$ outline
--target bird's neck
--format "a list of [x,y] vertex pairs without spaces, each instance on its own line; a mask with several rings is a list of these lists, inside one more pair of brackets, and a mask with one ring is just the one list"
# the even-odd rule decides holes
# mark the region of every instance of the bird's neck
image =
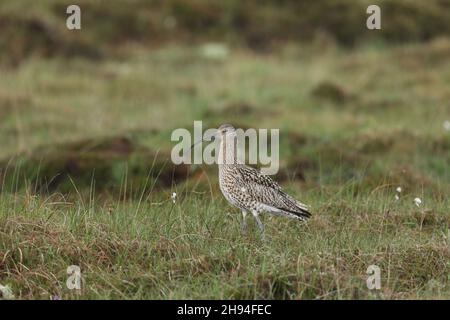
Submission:
[[232,136],[227,136],[222,139],[220,143],[219,153],[218,158],[218,166],[237,164],[242,164],[243,162],[239,160],[238,153],[238,147],[237,138]]

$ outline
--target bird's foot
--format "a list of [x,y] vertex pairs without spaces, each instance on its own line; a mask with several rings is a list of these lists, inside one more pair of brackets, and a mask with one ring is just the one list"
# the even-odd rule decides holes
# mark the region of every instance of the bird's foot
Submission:
[[264,243],[266,239],[265,235],[265,231],[263,229],[260,233],[262,243],[263,241]]
[[244,221],[242,224],[241,222],[241,231],[243,235],[247,235],[247,225]]
[[263,224],[258,215],[259,214],[254,214],[255,219],[257,223],[260,233],[261,237],[261,238],[264,242],[265,236],[265,229]]
[[243,235],[247,235],[247,224],[246,219],[247,213],[244,209],[242,212],[242,216],[241,231]]

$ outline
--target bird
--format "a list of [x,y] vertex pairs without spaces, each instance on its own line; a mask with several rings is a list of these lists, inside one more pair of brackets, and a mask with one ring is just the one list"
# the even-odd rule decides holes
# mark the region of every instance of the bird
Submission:
[[237,138],[236,129],[230,124],[222,124],[217,130],[213,137],[220,139],[218,158],[218,165],[219,185],[222,193],[226,200],[233,206],[239,208],[242,212],[242,230],[245,234],[247,228],[246,219],[248,212],[252,214],[262,234],[264,235],[264,226],[259,216],[263,213],[267,213],[282,216],[304,221],[311,217],[310,210],[308,206],[298,201],[284,191],[280,185],[269,176],[252,167],[245,165],[239,158],[237,154]]

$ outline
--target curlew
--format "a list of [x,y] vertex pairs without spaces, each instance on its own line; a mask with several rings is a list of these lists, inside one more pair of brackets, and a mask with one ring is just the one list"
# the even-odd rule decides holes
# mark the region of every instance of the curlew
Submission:
[[283,191],[280,185],[268,176],[263,174],[257,169],[247,166],[238,160],[236,140],[237,136],[235,128],[229,124],[223,124],[218,129],[214,137],[220,139],[220,145],[218,158],[219,178],[220,188],[224,196],[230,204],[240,209],[243,215],[242,228],[244,233],[246,230],[246,217],[249,212],[253,215],[262,234],[264,234],[264,226],[259,217],[260,213],[268,213],[293,218],[298,220],[305,221],[311,216],[308,206],[298,201]]

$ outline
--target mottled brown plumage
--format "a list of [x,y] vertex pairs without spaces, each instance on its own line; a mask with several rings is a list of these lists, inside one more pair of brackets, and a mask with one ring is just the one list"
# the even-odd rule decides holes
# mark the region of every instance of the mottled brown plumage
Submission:
[[285,216],[301,220],[305,220],[311,216],[307,206],[301,203],[283,191],[279,184],[263,173],[238,161],[237,154],[236,133],[233,126],[227,124],[219,127],[217,136],[221,139],[219,155],[219,177],[220,189],[227,200],[233,205],[241,209],[243,214],[243,229],[246,225],[245,220],[246,215],[249,211],[255,218],[261,231],[263,231],[263,226],[258,216],[264,212]]

